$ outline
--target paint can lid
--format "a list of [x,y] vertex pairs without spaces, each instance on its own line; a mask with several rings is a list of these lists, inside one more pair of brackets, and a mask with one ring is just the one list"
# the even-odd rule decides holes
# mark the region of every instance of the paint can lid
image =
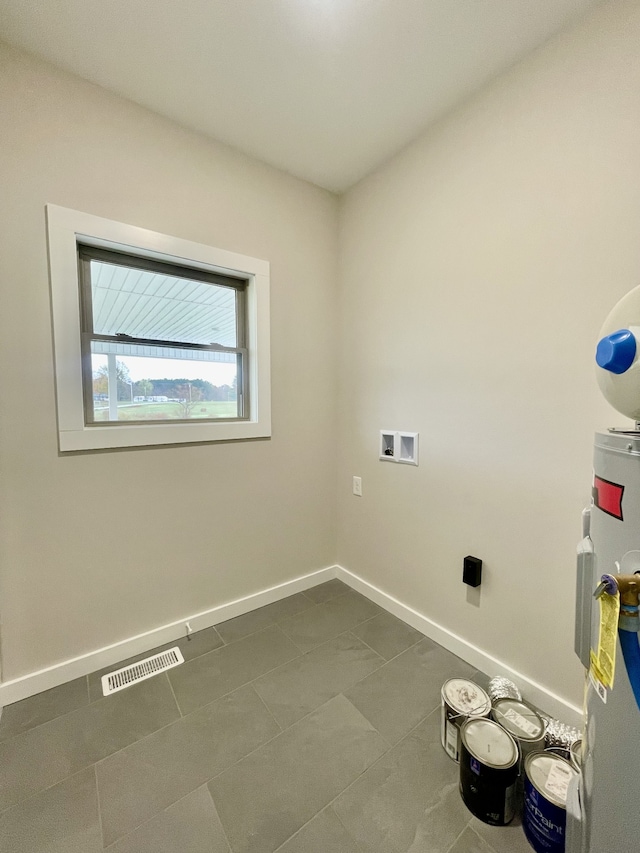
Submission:
[[570,755],[571,763],[575,769],[580,770],[582,763],[582,739],[579,738],[571,744],[570,751]]
[[506,698],[495,702],[492,713],[494,719],[515,737],[521,740],[531,742],[538,741],[544,736],[545,725],[541,717],[534,711],[522,702]]
[[498,769],[508,769],[517,763],[519,754],[517,745],[510,734],[496,722],[486,719],[472,718],[466,721],[461,731],[462,740],[470,754],[484,765]]
[[444,700],[453,710],[462,715],[484,717],[490,713],[491,703],[488,695],[480,686],[467,679],[453,678],[445,682],[442,688],[442,696]]
[[562,808],[566,807],[567,794],[570,781],[577,775],[576,771],[569,762],[555,754],[547,752],[534,752],[529,755],[525,761],[525,772],[527,777],[536,790],[549,801]]

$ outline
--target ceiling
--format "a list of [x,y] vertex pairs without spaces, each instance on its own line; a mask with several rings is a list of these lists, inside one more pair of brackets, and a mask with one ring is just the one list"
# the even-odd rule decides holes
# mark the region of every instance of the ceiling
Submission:
[[40,0],[0,0],[0,38],[189,127],[286,171],[333,191],[343,191],[397,152],[437,118],[600,2],[596,0]]

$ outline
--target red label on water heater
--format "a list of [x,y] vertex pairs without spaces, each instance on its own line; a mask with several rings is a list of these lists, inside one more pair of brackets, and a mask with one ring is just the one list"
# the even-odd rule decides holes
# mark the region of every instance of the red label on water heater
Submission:
[[593,497],[594,505],[604,512],[620,520],[623,520],[622,507],[622,499],[624,491],[624,486],[610,482],[595,475],[593,487]]

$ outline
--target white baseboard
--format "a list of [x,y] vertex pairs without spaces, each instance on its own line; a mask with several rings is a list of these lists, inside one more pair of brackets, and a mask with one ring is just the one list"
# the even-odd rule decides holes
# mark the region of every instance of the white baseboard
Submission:
[[491,676],[498,675],[511,679],[519,688],[527,701],[563,722],[581,728],[583,724],[583,715],[581,709],[562,697],[510,667],[505,663],[445,628],[341,566],[335,566],[335,576],[389,612],[396,616],[471,665]]
[[341,566],[336,564],[211,609],[187,616],[171,623],[75,658],[13,680],[0,683],[0,708],[72,680],[81,677],[185,636],[185,623],[189,622],[194,632],[210,627],[312,587],[336,576],[348,585],[478,669],[488,674],[506,676],[516,683],[528,701],[561,720],[577,727],[582,727],[582,713],[581,709],[464,639]]
[[114,664],[185,636],[185,623],[189,622],[193,632],[207,628],[317,585],[336,576],[336,566],[330,566],[228,603],[194,614],[186,616],[176,621],[108,646],[13,680],[0,682],[0,708]]

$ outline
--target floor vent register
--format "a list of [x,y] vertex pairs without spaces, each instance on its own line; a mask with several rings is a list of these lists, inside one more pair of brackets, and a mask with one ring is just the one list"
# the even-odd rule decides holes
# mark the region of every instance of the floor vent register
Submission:
[[178,647],[175,647],[102,676],[102,687],[104,696],[110,695],[162,672],[184,663],[183,655]]

